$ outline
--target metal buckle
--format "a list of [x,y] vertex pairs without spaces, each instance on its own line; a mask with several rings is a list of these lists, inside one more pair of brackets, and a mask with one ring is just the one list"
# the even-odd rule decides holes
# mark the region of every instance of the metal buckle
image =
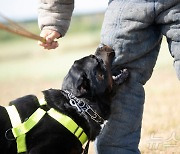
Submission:
[[10,141],[16,140],[12,132],[12,128],[9,128],[5,133],[5,138]]

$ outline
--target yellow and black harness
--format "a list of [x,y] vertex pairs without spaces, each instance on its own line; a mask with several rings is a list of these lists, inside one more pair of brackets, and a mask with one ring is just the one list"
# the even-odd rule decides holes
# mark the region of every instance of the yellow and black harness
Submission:
[[[6,131],[6,139],[8,135],[7,135],[9,131],[13,131],[12,132],[13,135],[16,140],[18,153],[26,152],[27,151],[26,140],[26,133],[28,133],[34,126],[38,124],[38,123],[43,117],[46,114],[53,118],[61,124],[66,128],[73,134],[76,136],[81,143],[83,145],[88,139],[87,135],[81,127],[69,117],[57,111],[53,108],[51,108],[47,111],[43,110],[42,108],[38,108],[26,121],[22,123],[21,120],[20,116],[15,106],[13,105],[11,106],[5,107],[9,115],[11,122],[12,126],[13,127]],[[69,103],[72,107],[76,108],[78,112],[79,112],[85,116],[90,116],[91,119],[100,124],[104,123],[104,119],[99,116],[90,106],[77,98],[71,93],[65,90],[66,91],[64,91],[69,99]],[[44,99],[40,99],[39,102],[40,106],[48,105],[47,104],[47,103]]]
[[[11,130],[15,139],[16,139],[18,153],[26,152],[27,151],[26,140],[26,133],[28,133],[34,126],[38,124],[38,122],[42,119],[45,114],[47,114],[53,118],[61,124],[77,137],[79,141],[80,141],[82,145],[87,141],[87,136],[82,128],[77,125],[71,118],[59,112],[52,108],[48,111],[46,111],[40,108],[37,109],[25,122],[21,123],[21,120],[18,112],[15,106],[14,105],[6,107],[6,109],[9,115],[11,122],[13,128],[8,130],[7,131],[6,133]],[[45,100],[41,100],[39,101],[40,105],[46,105],[46,101]]]

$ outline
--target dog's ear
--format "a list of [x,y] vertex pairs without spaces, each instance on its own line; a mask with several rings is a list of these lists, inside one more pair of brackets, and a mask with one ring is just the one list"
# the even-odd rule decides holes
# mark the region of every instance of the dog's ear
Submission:
[[90,83],[89,79],[88,79],[86,74],[83,74],[81,77],[81,81],[80,79],[79,84],[77,88],[79,91],[81,95],[87,94],[90,90]]
[[87,94],[90,90],[90,82],[87,76],[87,75],[82,68],[82,65],[80,65],[76,63],[73,64],[73,65],[66,76],[65,77],[63,81],[62,88],[62,90],[68,90],[76,96],[81,96]]

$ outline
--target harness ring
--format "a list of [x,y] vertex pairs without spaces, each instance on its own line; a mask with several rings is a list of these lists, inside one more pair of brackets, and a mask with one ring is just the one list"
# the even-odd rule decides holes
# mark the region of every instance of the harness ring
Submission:
[[[12,132],[12,128],[8,128],[10,129],[6,130],[5,134],[5,138],[10,141],[16,140]],[[10,136],[9,134],[10,132]]]

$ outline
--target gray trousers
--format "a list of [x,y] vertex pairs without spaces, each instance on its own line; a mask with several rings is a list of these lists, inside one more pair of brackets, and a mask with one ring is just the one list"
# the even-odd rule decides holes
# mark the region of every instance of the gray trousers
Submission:
[[107,123],[104,127],[101,134],[97,137],[96,147],[99,154],[131,154],[140,153],[138,146],[140,138],[143,109],[145,95],[143,86],[151,76],[155,65],[161,44],[162,36],[166,36],[171,54],[174,58],[174,66],[176,70],[178,78],[180,79],[180,0],[110,0],[102,28],[101,43],[111,46],[115,50],[116,56],[113,63],[113,69],[124,68],[128,68],[130,72],[130,77],[128,81],[119,87],[115,96],[113,99],[111,111],[112,113]]

